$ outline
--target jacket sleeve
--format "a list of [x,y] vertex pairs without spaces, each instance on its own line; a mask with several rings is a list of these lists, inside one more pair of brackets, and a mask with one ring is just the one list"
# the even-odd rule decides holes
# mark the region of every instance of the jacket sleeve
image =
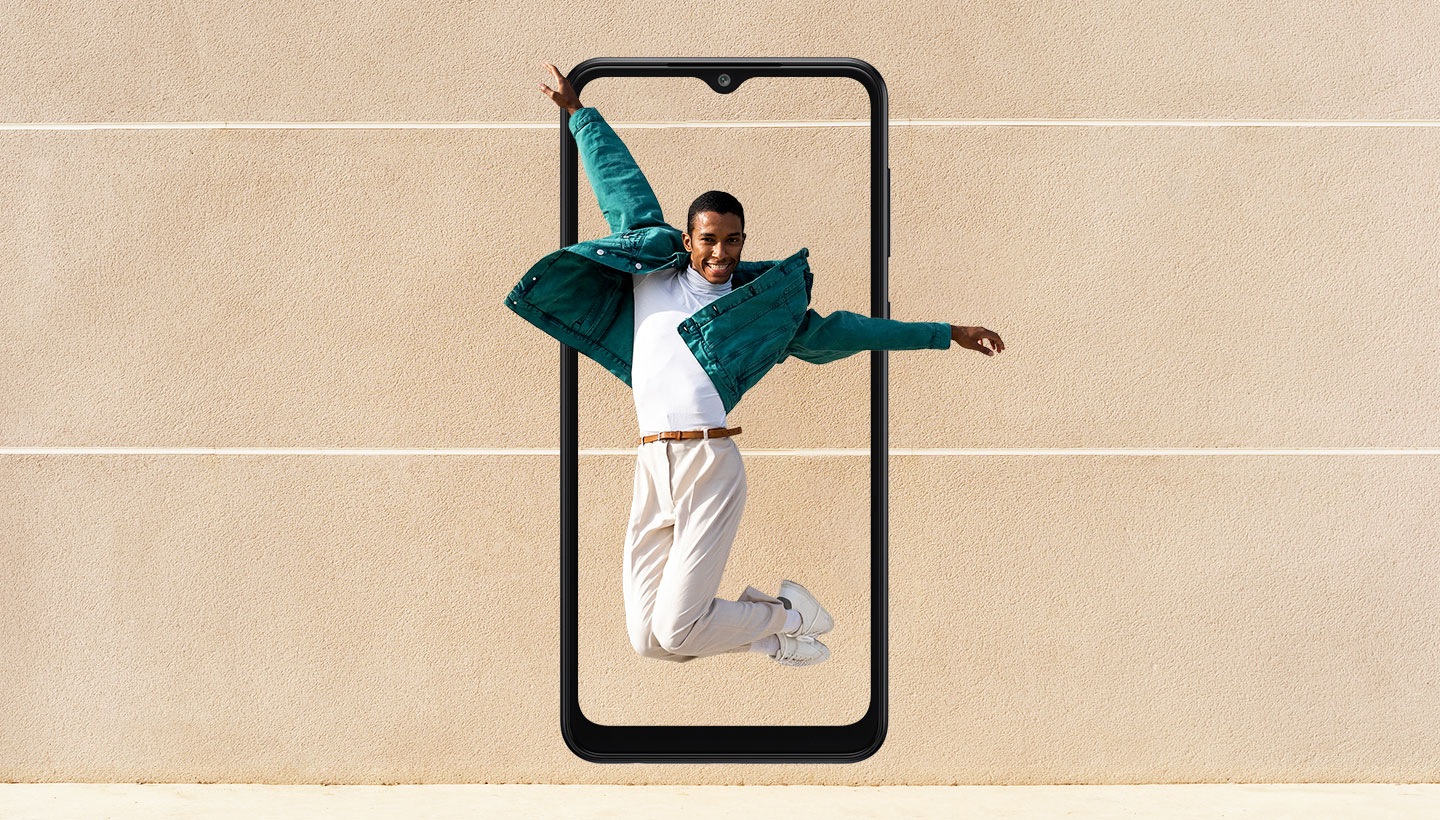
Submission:
[[586,106],[578,109],[569,117],[568,126],[576,141],[581,160],[602,212],[613,233],[648,227],[665,225],[660,206],[651,187],[626,146],[595,108]]
[[941,322],[907,322],[870,316],[842,310],[823,316],[808,308],[786,350],[787,354],[811,363],[822,364],[841,359],[863,350],[949,349],[951,343],[950,324]]

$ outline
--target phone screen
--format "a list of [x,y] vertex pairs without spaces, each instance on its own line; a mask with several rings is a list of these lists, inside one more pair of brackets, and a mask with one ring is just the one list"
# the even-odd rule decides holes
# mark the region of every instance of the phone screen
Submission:
[[[606,726],[841,726],[856,723],[872,705],[872,353],[862,351],[822,365],[790,356],[777,363],[726,412],[723,425],[743,432],[713,445],[721,455],[696,453],[693,442],[639,443],[642,413],[636,391],[594,361],[579,357],[577,494],[578,704],[585,719]],[[847,77],[748,77],[731,93],[721,94],[697,77],[602,77],[585,84],[580,98],[614,128],[652,188],[667,224],[684,233],[690,204],[703,192],[717,190],[734,195],[745,211],[741,263],[780,262],[805,247],[813,284],[807,306],[823,316],[839,309],[871,316],[876,297],[872,277],[872,101],[864,85]],[[748,586],[774,597],[785,579],[800,583],[830,613],[834,627],[818,637],[830,654],[823,662],[792,667],[740,640],[743,623],[694,608],[696,598],[741,601]],[[676,594],[688,602],[683,611],[702,616],[688,625],[670,617],[666,645],[706,647],[702,655],[646,652],[645,632],[661,603],[663,582],[673,610]],[[578,238],[581,242],[612,233],[582,164],[578,180]],[[735,643],[679,640],[698,628],[722,631]],[[633,288],[646,277],[685,275],[676,269],[632,275]],[[739,461],[718,448],[733,445]]]

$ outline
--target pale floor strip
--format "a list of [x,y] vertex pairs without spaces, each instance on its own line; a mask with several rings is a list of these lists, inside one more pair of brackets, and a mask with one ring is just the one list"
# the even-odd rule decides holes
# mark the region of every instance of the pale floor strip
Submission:
[[[214,121],[192,122],[60,122],[0,123],[0,131],[128,130],[315,129],[378,130],[435,129],[496,130],[502,129],[557,130],[560,122],[556,119],[542,122],[466,121]],[[891,128],[917,127],[1239,127],[1440,127],[1440,120],[1234,120],[1200,119],[1145,120],[1040,118],[1022,119],[889,119]],[[609,124],[618,129],[869,127],[869,119],[823,121],[810,120],[629,122],[615,121]]]
[[[1144,457],[1167,456],[1411,456],[1440,455],[1439,448],[1017,448],[889,448],[889,456],[1121,456]],[[304,455],[337,456],[560,456],[559,448],[250,448],[70,447],[0,447],[0,455]],[[870,448],[747,448],[741,447],[744,456],[825,457],[871,457]],[[625,448],[580,448],[579,456],[635,456],[639,444]]]
[[1119,818],[1262,820],[1427,820],[1440,817],[1440,784],[1226,784],[1099,786],[705,786],[485,785],[306,786],[229,784],[0,784],[0,819],[105,818],[112,820],[159,820],[213,818],[220,820],[305,820],[338,816],[353,820],[459,820],[463,818],[653,818],[699,820],[733,820],[738,817],[819,820],[890,818],[1115,820]]

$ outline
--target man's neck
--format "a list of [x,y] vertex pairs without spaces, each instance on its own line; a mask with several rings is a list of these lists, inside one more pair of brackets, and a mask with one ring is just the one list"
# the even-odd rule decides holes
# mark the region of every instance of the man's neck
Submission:
[[687,274],[692,275],[700,281],[697,284],[702,282],[712,288],[721,288],[729,285],[734,273],[733,269],[728,275],[724,281],[716,283],[710,280],[704,276],[701,272],[696,270],[692,262],[687,264]]

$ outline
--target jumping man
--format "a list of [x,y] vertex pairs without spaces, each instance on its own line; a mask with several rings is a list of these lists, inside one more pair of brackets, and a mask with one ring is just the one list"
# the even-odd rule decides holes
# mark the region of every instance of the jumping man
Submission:
[[992,356],[1005,348],[999,336],[988,329],[937,322],[903,322],[839,310],[823,317],[809,307],[813,278],[804,248],[781,261],[741,262],[745,235],[743,207],[731,194],[709,190],[691,203],[684,233],[665,223],[653,191],[625,145],[595,109],[584,105],[558,68],[546,63],[556,85],[538,88],[569,115],[568,124],[611,235],[553,251],[530,268],[506,298],[506,306],[548,334],[604,366],[633,389],[640,438],[623,563],[625,615],[632,647],[642,656],[679,662],[729,652],[761,651],[784,665],[805,666],[825,661],[831,653],[818,636],[834,628],[833,617],[805,587],[787,578],[772,596],[749,585],[736,601],[716,597],[748,491],[744,469],[726,414],[775,365],[789,356],[820,365],[865,350],[948,349],[951,342]]

